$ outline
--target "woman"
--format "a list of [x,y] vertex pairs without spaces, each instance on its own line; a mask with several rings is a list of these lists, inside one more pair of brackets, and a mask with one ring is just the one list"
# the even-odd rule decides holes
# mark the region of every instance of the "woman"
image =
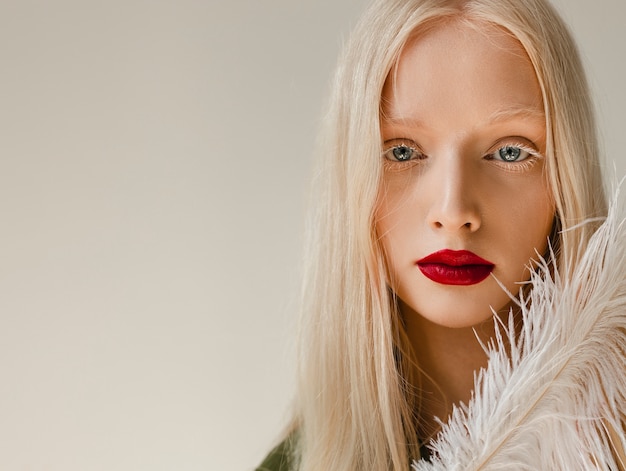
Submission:
[[625,301],[623,230],[613,215],[597,230],[607,212],[588,90],[576,48],[556,12],[543,0],[378,0],[366,11],[341,59],[322,142],[322,161],[305,280],[302,354],[295,417],[287,438],[259,469],[352,470],[407,469],[412,461],[418,469],[625,469],[623,461],[626,378]]

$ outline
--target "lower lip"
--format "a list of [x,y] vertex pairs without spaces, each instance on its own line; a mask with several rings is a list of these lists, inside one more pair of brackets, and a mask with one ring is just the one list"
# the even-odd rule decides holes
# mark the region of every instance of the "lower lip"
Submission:
[[450,285],[465,286],[477,284],[486,279],[493,270],[494,265],[469,265],[453,266],[437,263],[420,263],[418,266],[420,270],[426,277],[435,282],[446,285]]

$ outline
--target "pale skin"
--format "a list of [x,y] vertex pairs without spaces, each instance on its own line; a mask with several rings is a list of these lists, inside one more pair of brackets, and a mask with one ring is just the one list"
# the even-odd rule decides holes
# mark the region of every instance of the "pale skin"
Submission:
[[[409,42],[401,54],[395,75],[388,80],[383,95],[382,128],[385,172],[376,214],[376,229],[382,242],[390,272],[390,285],[398,297],[407,333],[424,375],[421,417],[427,421],[434,415],[446,420],[454,403],[468,402],[473,388],[474,373],[486,365],[486,356],[476,337],[476,332],[485,342],[493,335],[493,311],[507,313],[511,299],[498,284],[496,278],[513,294],[518,294],[520,283],[529,279],[529,267],[546,249],[554,218],[554,204],[545,176],[546,125],[541,92],[533,67],[521,45],[501,29],[484,24],[474,28],[455,19],[437,26]],[[485,280],[468,286],[453,286],[428,279],[416,266],[416,260],[443,249],[470,251],[494,264],[493,272]],[[434,431],[434,422],[427,423],[425,434]]]

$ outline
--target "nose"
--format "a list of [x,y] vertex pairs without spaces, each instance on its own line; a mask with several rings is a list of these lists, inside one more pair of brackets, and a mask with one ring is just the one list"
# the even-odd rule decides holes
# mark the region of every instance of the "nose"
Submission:
[[477,194],[480,190],[468,165],[464,165],[460,159],[450,159],[449,163],[441,163],[439,172],[434,172],[434,180],[432,185],[433,193],[427,217],[429,226],[434,230],[452,232],[458,231],[475,232],[480,228],[482,222]]

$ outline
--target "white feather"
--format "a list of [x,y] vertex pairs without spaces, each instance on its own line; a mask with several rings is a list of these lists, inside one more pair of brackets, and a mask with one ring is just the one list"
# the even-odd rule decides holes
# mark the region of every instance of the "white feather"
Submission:
[[[433,454],[431,462],[421,461],[412,463],[415,471],[436,470],[609,470],[626,469],[611,445],[611,437],[619,442],[617,448],[626,448],[623,424],[626,416],[626,231],[623,208],[616,191],[607,219],[593,236],[572,276],[560,275],[543,262],[531,279],[533,286],[528,302],[521,300],[523,332],[516,332],[511,315],[508,325],[498,325],[496,337],[488,347],[489,365],[477,375],[474,396],[469,404],[458,406],[432,446]],[[508,353],[503,338],[508,338],[511,345]]]

